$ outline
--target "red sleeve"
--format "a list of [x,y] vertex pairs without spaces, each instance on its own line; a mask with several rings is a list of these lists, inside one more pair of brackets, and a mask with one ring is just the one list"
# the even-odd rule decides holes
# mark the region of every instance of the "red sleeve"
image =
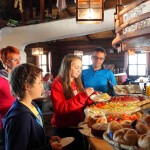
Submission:
[[86,102],[86,107],[88,104],[88,106],[94,103],[93,102],[89,97]]
[[80,109],[85,106],[86,100],[87,102],[88,97],[84,91],[79,93],[75,96],[70,99],[67,100],[64,95],[64,93],[62,85],[60,81],[56,80],[55,80],[52,85],[51,96],[53,104],[54,110],[61,113],[62,114],[63,114],[74,111],[78,109]]

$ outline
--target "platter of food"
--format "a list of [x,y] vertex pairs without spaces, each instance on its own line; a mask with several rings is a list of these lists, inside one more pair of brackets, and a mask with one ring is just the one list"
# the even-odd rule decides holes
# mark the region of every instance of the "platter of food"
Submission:
[[113,140],[108,136],[108,132],[106,130],[103,135],[103,139],[115,147],[117,148],[115,149],[119,148],[120,150],[120,148],[126,150],[130,150],[128,149],[135,150],[139,150],[139,147],[135,145],[136,146],[131,146],[127,145],[117,142],[116,142]]
[[130,96],[126,95],[127,96],[115,96],[110,99],[111,102],[117,102],[130,103],[134,103],[134,104],[139,102],[140,101],[138,97],[134,96]]
[[143,114],[139,120],[136,120],[130,123],[131,124],[125,124],[127,123],[122,124],[116,121],[111,121],[108,125],[107,129],[103,134],[103,139],[107,141],[109,143],[115,147],[117,147],[114,149],[119,149],[130,150],[128,149],[137,150],[149,150],[150,146],[150,128],[149,124],[150,120],[150,116],[145,114]]
[[125,113],[129,114],[139,111],[141,108],[136,104],[130,103],[114,102],[111,102],[107,103],[98,103],[94,105],[88,106],[90,107],[85,108],[85,112],[86,112],[88,108],[88,112],[93,113],[94,115],[96,109],[96,111],[101,111],[105,113],[106,115],[111,114],[116,114],[116,113],[120,114]]
[[116,85],[112,87],[114,88],[114,90],[117,95],[130,95],[135,94],[133,95],[138,94],[136,95],[142,94],[142,92],[139,86],[140,85]]
[[117,95],[128,95],[129,93],[129,92],[126,87],[127,86],[121,85],[117,85],[113,86],[114,90]]
[[94,94],[90,96],[90,99],[94,101],[95,102],[105,102],[111,99],[111,97],[106,93],[97,93],[99,94]]

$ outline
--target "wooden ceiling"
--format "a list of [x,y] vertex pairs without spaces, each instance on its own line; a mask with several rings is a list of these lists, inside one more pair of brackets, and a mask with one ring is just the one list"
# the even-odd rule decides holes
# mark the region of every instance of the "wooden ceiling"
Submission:
[[[6,27],[9,19],[13,19],[18,21],[20,26],[24,25],[35,24],[46,22],[53,21],[61,19],[66,19],[75,17],[76,13],[76,5],[74,1],[75,0],[66,0],[67,8],[61,11],[56,7],[56,4],[57,0],[22,0],[23,2],[23,13],[20,13],[19,8],[14,8],[14,4],[15,0],[0,0],[0,28]],[[70,38],[62,40],[60,41],[64,41],[81,40],[86,41],[105,38],[110,38],[114,37],[114,32],[113,30],[111,31],[106,31],[104,32],[87,35],[75,38]],[[104,5],[104,10],[112,8],[116,8],[115,7],[119,0],[105,0]],[[131,3],[136,0],[122,0],[122,4],[125,5]]]
[[85,35],[83,36],[70,38],[66,38],[62,40],[58,40],[61,41],[89,41],[103,39],[114,38],[115,37],[114,32],[113,30],[109,30],[109,31],[100,32],[92,34]]

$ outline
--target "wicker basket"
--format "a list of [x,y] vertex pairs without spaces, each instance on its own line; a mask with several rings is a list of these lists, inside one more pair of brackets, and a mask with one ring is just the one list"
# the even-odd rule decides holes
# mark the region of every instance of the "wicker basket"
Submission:
[[132,146],[121,144],[112,140],[113,139],[109,138],[107,131],[105,133],[104,131],[103,138],[103,139],[107,141],[107,142],[113,146],[114,146],[114,149],[117,150],[139,150],[141,149],[137,146]]

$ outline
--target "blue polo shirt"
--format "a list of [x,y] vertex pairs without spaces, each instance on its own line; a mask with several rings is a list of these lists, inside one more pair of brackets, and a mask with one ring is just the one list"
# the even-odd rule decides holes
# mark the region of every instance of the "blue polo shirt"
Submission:
[[108,86],[107,88],[108,81],[110,81],[114,84],[116,85],[117,84],[116,80],[112,71],[107,69],[102,69],[94,71],[92,67],[89,67],[89,68],[82,71],[82,80],[84,87],[84,88],[93,87],[95,91],[100,91],[104,93],[106,93],[108,90]]

